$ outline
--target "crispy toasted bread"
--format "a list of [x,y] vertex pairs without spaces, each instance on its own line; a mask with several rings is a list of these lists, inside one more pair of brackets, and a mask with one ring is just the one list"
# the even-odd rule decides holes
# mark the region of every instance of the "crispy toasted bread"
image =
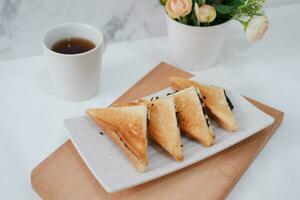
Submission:
[[142,105],[138,106],[120,107],[99,108],[89,109],[86,112],[96,124],[100,126],[104,131],[125,153],[129,159],[134,165],[139,172],[145,172],[148,164],[147,146],[148,148],[147,131],[147,107]]
[[142,105],[146,105],[148,104],[147,100],[141,99],[138,100],[129,102],[120,102],[114,103],[113,102],[112,107],[118,107],[131,106]]
[[163,99],[160,99],[152,101],[148,100],[140,100],[132,102],[124,103],[117,103],[112,106],[124,106],[143,105],[147,104],[149,111],[149,116],[148,131],[151,138],[163,147],[167,152],[171,154],[173,158],[177,161],[183,160],[183,148],[179,129],[177,123],[175,104],[173,98],[167,98]]
[[223,128],[228,131],[236,131],[238,128],[235,118],[232,112],[233,106],[230,100],[226,95],[226,93],[224,89],[218,87],[212,86],[206,86],[198,83],[194,81],[183,78],[177,77],[171,77],[170,80],[170,84],[173,90],[182,90],[189,87],[193,86],[199,89],[203,97],[204,103],[208,109],[208,115],[213,119]]
[[175,105],[173,98],[166,99],[161,99],[149,102],[150,118],[149,125],[148,127],[149,133],[154,139],[158,143],[167,151],[171,154],[176,161],[180,161],[183,160],[183,147],[180,134],[179,126],[177,125],[177,121]]
[[173,95],[177,110],[177,115],[179,122],[180,128],[182,132],[195,139],[206,147],[212,146],[215,142],[214,137],[214,133],[209,119],[206,112],[204,105],[201,101],[201,95],[195,87],[190,87],[170,95],[172,97]]

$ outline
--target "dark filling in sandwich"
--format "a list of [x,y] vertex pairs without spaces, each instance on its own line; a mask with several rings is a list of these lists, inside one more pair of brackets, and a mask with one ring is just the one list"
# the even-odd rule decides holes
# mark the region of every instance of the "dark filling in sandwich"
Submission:
[[233,104],[232,103],[226,94],[226,91],[224,90],[223,89],[225,97],[228,104],[231,110],[235,109],[234,108]]
[[[179,127],[179,112],[176,111],[176,116],[177,124],[178,129]],[[176,108],[174,109],[176,110]]]
[[[209,119],[207,114],[205,114],[205,117],[207,125],[209,128],[211,125],[211,123]],[[205,107],[205,109],[206,109],[206,108]]]
[[207,126],[209,127],[211,124],[210,125],[210,120],[209,120],[206,107],[203,107],[203,111],[206,121]]
[[208,117],[208,112],[203,100],[200,96],[198,92],[196,92],[198,96],[200,102],[202,106],[202,110],[206,121],[207,126],[210,127],[211,125],[211,123]]

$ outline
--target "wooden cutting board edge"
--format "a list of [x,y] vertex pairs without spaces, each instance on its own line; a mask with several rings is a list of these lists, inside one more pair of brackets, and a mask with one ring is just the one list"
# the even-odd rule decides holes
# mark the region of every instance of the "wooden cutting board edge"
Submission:
[[[225,199],[228,195],[230,192],[235,186],[242,176],[247,170],[250,166],[251,164],[259,154],[263,148],[267,143],[273,135],[274,131],[275,132],[281,124],[283,120],[284,116],[284,112],[283,112],[272,107],[269,107],[273,109],[272,112],[274,112],[272,117],[274,118],[274,122],[268,127],[264,129],[271,129],[267,132],[271,132],[272,134],[269,134],[267,138],[264,141],[259,147],[257,150],[257,153],[253,154],[251,158],[248,161],[248,162],[238,176],[236,176],[236,178],[232,184],[228,187],[227,191],[224,192],[224,197],[223,195],[222,199]],[[261,110],[262,110],[262,107],[267,106],[259,102],[248,97],[245,97],[248,101],[255,105],[255,106]],[[263,112],[270,115],[270,113],[263,111]]]
[[[40,197],[45,197],[46,192],[44,191],[43,187],[38,187],[38,189],[36,188],[36,184],[35,177],[38,173],[40,168],[44,163],[48,161],[48,162],[55,158],[55,152],[57,152],[65,146],[70,144],[72,145],[70,140],[68,139],[65,143],[61,145],[58,149],[47,157],[38,165],[32,170],[31,177],[32,188],[38,193]],[[260,145],[255,154],[252,155],[251,159],[249,159],[247,164],[246,166],[235,179],[233,184],[229,185],[231,186],[227,188],[227,191],[224,191],[224,194],[222,198],[226,198],[226,197],[238,181],[242,175],[248,168],[258,154],[273,134],[269,134],[268,136],[261,145]],[[157,66],[152,70],[144,77],[137,82],[133,87],[126,91],[123,95],[118,98],[115,102],[120,101],[128,101],[133,99],[123,98],[123,97],[127,95],[131,96],[130,95],[131,90],[141,82],[146,80],[148,75],[158,73],[159,76],[160,71],[164,71],[164,67],[169,65],[165,63],[162,63],[158,66],[162,66],[159,71]],[[280,111],[270,107],[268,108],[271,108],[275,119],[275,122],[267,128],[265,129],[270,129],[269,132],[274,132],[280,125],[283,119],[284,113]],[[267,106],[263,104],[252,99],[246,97],[247,101],[248,100],[260,109]],[[188,77],[192,76],[192,75],[182,70],[177,68],[177,73],[173,75],[180,76],[181,73],[184,77]],[[157,92],[152,90],[150,94],[155,92]]]

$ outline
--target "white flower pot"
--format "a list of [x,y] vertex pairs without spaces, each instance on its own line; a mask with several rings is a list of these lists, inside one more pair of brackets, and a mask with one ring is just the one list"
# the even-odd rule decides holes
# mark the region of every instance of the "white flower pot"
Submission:
[[172,19],[166,14],[166,16],[168,35],[170,46],[170,50],[171,56],[176,65],[191,70],[199,70],[207,68],[212,66],[216,62],[218,58],[226,36],[230,21],[218,25],[206,27],[196,27],[183,24],[176,21]]

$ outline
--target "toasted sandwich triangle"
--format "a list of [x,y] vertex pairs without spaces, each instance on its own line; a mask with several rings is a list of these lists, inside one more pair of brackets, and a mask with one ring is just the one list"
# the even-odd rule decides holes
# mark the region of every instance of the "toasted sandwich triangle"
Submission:
[[149,103],[150,117],[148,128],[150,134],[156,142],[160,144],[164,149],[170,153],[175,160],[179,161],[183,160],[183,147],[179,128],[176,115],[175,103],[173,98],[167,98],[163,99],[159,99]]
[[193,87],[190,87],[183,90],[177,92],[169,96],[174,98],[177,110],[177,115],[181,131],[192,138],[196,140],[200,143],[206,147],[209,147],[213,145],[215,141],[214,138],[214,133],[209,119],[206,115],[203,105],[201,104],[201,100],[197,90]]
[[169,82],[170,80],[170,86],[175,90],[182,90],[189,87],[193,86],[199,89],[199,90],[203,97],[204,103],[208,109],[208,113],[210,117],[216,121],[221,127],[228,131],[236,131],[238,128],[235,118],[232,112],[233,106],[230,101],[228,97],[227,97],[224,89],[219,87],[203,85],[194,81],[179,77],[170,77]]
[[147,129],[147,107],[142,105],[138,106],[120,107],[99,108],[89,109],[86,111],[87,115],[91,117],[94,122],[101,127],[104,131],[125,153],[129,159],[134,165],[138,171],[143,172],[145,171],[148,163],[148,159],[147,150],[148,142],[146,133]]
[[149,116],[148,131],[151,139],[152,139],[164,148],[176,161],[180,161],[184,159],[183,152],[183,147],[180,132],[177,121],[175,103],[173,98],[164,98],[152,101],[146,99],[142,99],[133,102],[117,103],[112,106],[126,106],[143,105],[147,105],[149,110]]

